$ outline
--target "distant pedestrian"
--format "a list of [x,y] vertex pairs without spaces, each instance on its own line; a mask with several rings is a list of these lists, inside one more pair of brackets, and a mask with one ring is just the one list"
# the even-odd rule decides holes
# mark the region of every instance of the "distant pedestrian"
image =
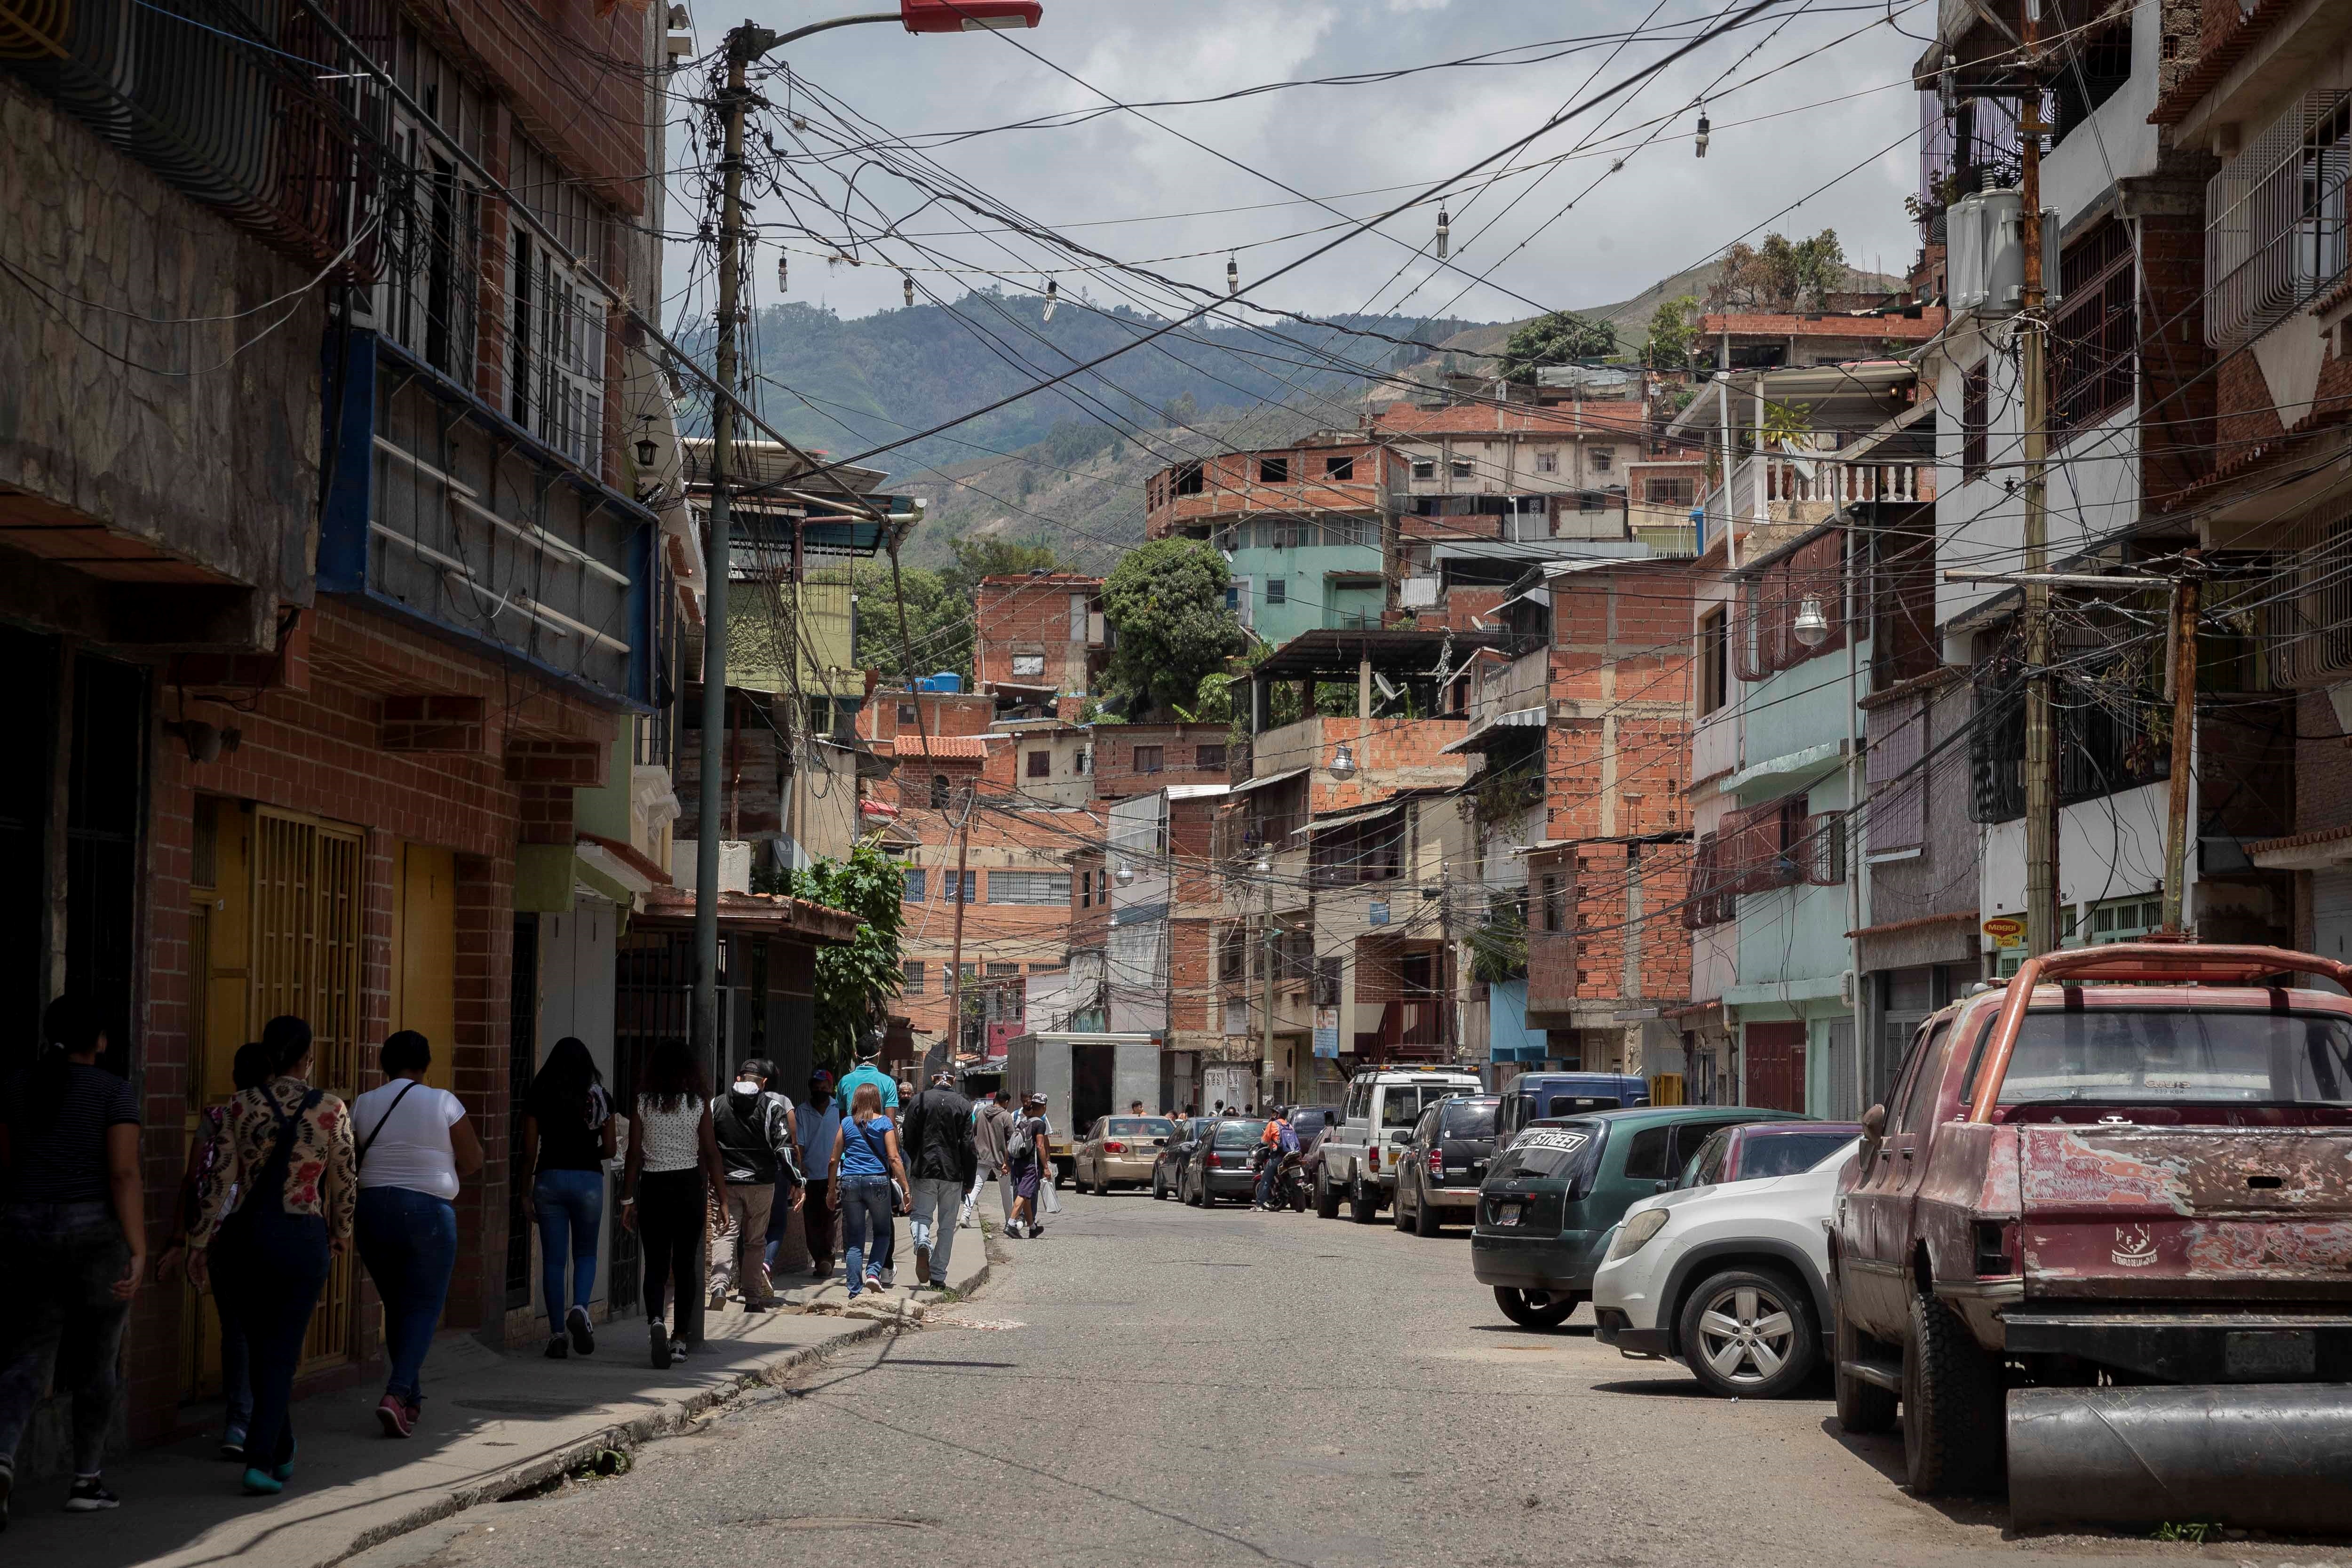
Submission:
[[1224,1113],[1224,1102],[1220,1099],[1214,1102],[1213,1114],[1221,1118]]
[[[700,1058],[682,1040],[665,1039],[652,1051],[635,1096],[625,1179],[623,1223],[642,1237],[645,1301],[649,1325],[652,1366],[661,1370],[700,1347],[703,1340],[704,1251],[711,1227],[710,1209],[724,1184]],[[664,1328],[665,1305],[674,1297],[675,1321]]]
[[1129,1115],[1139,1117],[1145,1115],[1144,1107],[1145,1103],[1140,1098],[1131,1101],[1129,1109]]
[[[211,1293],[219,1333],[221,1373],[225,1409],[220,1457],[241,1462],[252,1409],[250,1364],[245,1332],[226,1306],[217,1283]],[[191,1143],[174,1214],[173,1237],[156,1260],[154,1271],[158,1282],[171,1281],[186,1263],[186,1237],[195,1220],[199,1194],[211,1162],[218,1152],[219,1133],[231,1108],[228,1101],[204,1109]],[[268,1049],[256,1040],[238,1047],[232,1063],[232,1083],[236,1092],[257,1087],[272,1077]]]
[[[902,1100],[898,1083],[877,1065],[884,1042],[880,1029],[868,1029],[856,1044],[856,1065],[842,1078],[835,1099],[845,1119],[848,1116],[856,1089],[869,1085],[877,1089],[883,1116],[896,1127]],[[878,1238],[867,1251],[869,1264],[878,1256],[878,1274],[885,1287],[895,1285],[895,1224],[886,1213]]]
[[993,1180],[1000,1196],[1003,1221],[1009,1226],[1013,1202],[1007,1146],[1014,1120],[1009,1091],[999,1088],[976,1109],[974,1120],[975,1176],[971,1193],[966,1202],[967,1219],[975,1212],[982,1185]]
[[374,1413],[386,1436],[407,1437],[422,1413],[421,1370],[446,1301],[457,1252],[455,1201],[463,1178],[483,1168],[482,1148],[458,1097],[422,1082],[432,1058],[428,1040],[418,1031],[402,1029],[386,1038],[379,1057],[387,1082],[355,1098],[352,1108],[358,1185],[354,1231],[358,1250],[383,1303],[384,1350],[389,1367],[386,1390]]
[[10,1078],[0,1096],[0,1252],[10,1279],[0,1297],[0,1529],[5,1529],[17,1448],[36,1406],[52,1386],[71,1397],[73,1479],[66,1506],[68,1511],[97,1511],[119,1506],[100,1474],[104,1447],[114,1416],[123,1326],[147,1266],[138,1095],[129,1081],[96,1065],[109,1040],[93,1006],[61,996],[50,1003],[42,1020],[45,1049],[34,1066]]
[[301,1018],[283,1015],[267,1024],[262,1036],[275,1075],[268,1083],[238,1094],[221,1130],[221,1146],[205,1179],[197,1221],[189,1237],[189,1273],[200,1288],[211,1285],[215,1270],[248,1339],[254,1404],[245,1450],[244,1489],[249,1495],[275,1495],[291,1478],[296,1438],[290,1410],[292,1387],[314,1311],[335,1259],[351,1247],[356,1195],[353,1134],[349,1109],[340,1099],[309,1084],[314,1056],[311,1029]]
[[1042,1114],[1041,1098],[1031,1096],[1013,1126],[1007,1145],[1014,1199],[1006,1234],[1017,1237],[1032,1237],[1037,1234],[1036,1212],[1041,1188],[1041,1171],[1047,1168],[1049,1125]]
[[848,1115],[837,1132],[829,1167],[844,1215],[844,1251],[848,1295],[854,1299],[869,1289],[886,1289],[886,1283],[869,1258],[869,1244],[873,1237],[887,1233],[896,1189],[904,1185],[906,1175],[898,1132],[883,1113],[880,1087],[867,1081],[856,1087]]
[[1046,1215],[1058,1215],[1061,1211],[1056,1194],[1061,1173],[1053,1152],[1055,1131],[1046,1094],[1039,1090],[1030,1096],[1034,1116],[1041,1127],[1036,1144],[1039,1155],[1040,1187],[1037,1201],[1033,1212],[1030,1229],[1034,1237],[1042,1228],[1042,1218]]
[[976,1167],[972,1126],[973,1106],[955,1089],[953,1073],[941,1070],[906,1109],[904,1150],[911,1180],[910,1233],[919,1285],[945,1289],[958,1210]]
[[807,1193],[802,1206],[802,1217],[811,1262],[810,1278],[822,1280],[831,1273],[835,1255],[833,1238],[837,1212],[837,1197],[830,1172],[831,1152],[841,1124],[841,1112],[835,1097],[832,1073],[819,1068],[809,1078],[807,1100],[796,1109],[796,1131],[799,1163],[807,1179]]
[[800,1204],[800,1173],[795,1158],[792,1109],[788,1101],[767,1089],[775,1070],[772,1062],[751,1058],[739,1068],[730,1090],[713,1104],[713,1124],[724,1178],[719,1230],[713,1240],[708,1307],[719,1312],[739,1279],[745,1311],[767,1311],[776,1304],[765,1255],[771,1214],[782,1190],[789,1205]]
[[604,1167],[616,1152],[616,1131],[612,1103],[587,1045],[574,1036],[557,1040],[533,1078],[527,1100],[516,1180],[527,1183],[523,1205],[526,1220],[536,1225],[540,1236],[542,1300],[551,1331],[545,1352],[550,1359],[593,1353],[594,1339],[590,1310],[598,1269],[604,1198]]

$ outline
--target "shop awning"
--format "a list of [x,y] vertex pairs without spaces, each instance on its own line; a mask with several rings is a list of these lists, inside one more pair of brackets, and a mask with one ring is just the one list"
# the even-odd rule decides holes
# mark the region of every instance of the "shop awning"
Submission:
[[1311,837],[1328,830],[1370,821],[1391,815],[1400,810],[1405,803],[1402,799],[1394,799],[1375,805],[1317,818],[1295,832],[1296,836]]
[[1252,779],[1240,784],[1232,786],[1230,793],[1237,795],[1278,784],[1305,775],[1309,771],[1306,766],[1283,771]]

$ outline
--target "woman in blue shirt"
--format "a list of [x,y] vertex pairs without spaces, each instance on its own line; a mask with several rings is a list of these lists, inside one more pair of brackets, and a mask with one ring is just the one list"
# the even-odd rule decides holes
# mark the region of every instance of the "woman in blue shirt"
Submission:
[[896,1192],[903,1187],[905,1178],[897,1130],[884,1114],[880,1089],[871,1082],[856,1086],[848,1116],[835,1137],[830,1163],[831,1178],[842,1211],[848,1295],[855,1300],[866,1288],[880,1289],[884,1286],[878,1271],[866,1271],[866,1254],[870,1236],[888,1236]]

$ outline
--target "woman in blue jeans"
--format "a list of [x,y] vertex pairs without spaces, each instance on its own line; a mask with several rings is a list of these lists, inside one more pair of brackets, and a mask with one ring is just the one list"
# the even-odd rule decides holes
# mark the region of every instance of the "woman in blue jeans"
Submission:
[[569,1036],[556,1042],[532,1080],[525,1113],[517,1179],[529,1181],[523,1210],[540,1231],[543,1303],[551,1326],[545,1355],[551,1360],[593,1352],[594,1342],[589,1310],[597,1275],[606,1163],[616,1154],[616,1129],[600,1074],[583,1041]]
[[831,1179],[842,1212],[848,1293],[854,1300],[866,1289],[882,1289],[879,1272],[867,1272],[866,1257],[870,1240],[887,1237],[897,1193],[904,1190],[906,1179],[896,1130],[882,1113],[882,1098],[877,1085],[866,1083],[856,1086],[849,1117],[836,1134],[830,1164]]
[[422,1414],[421,1369],[442,1313],[456,1261],[457,1226],[454,1205],[461,1178],[481,1170],[484,1153],[458,1098],[422,1082],[431,1060],[430,1044],[421,1033],[404,1029],[387,1037],[380,1054],[386,1083],[355,1098],[352,1113],[358,1184],[355,1237],[360,1255],[383,1304],[388,1378],[376,1415],[386,1436],[408,1437]]

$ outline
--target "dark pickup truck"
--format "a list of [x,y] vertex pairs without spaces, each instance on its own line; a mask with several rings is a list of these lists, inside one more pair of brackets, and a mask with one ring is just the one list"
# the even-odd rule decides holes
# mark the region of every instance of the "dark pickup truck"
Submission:
[[2012,982],[1948,1007],[1922,1024],[1886,1104],[1873,1108],[1832,1225],[1837,1410],[1846,1430],[1886,1430],[1901,1408],[1907,1479],[1916,1493],[1992,1490],[2007,1477],[2015,1525],[2197,1518],[2333,1532],[2352,1526],[2352,1491],[2324,1458],[2352,1448],[2352,996],[2290,985],[2299,973],[2352,987],[2352,965],[2272,948],[2144,942],[2067,950],[2027,961]]

